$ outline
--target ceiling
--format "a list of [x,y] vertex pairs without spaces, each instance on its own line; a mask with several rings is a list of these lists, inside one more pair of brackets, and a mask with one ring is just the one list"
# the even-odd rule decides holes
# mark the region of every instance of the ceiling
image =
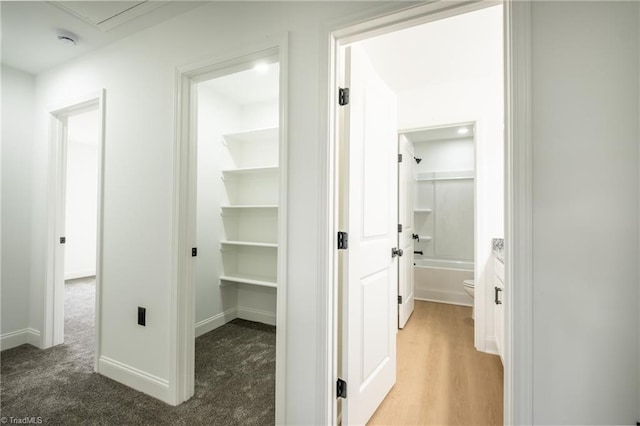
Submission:
[[250,69],[227,75],[200,83],[201,85],[213,90],[224,97],[239,105],[245,105],[277,100],[279,96],[279,63],[272,63],[264,66],[266,67],[262,72],[255,69]]
[[[63,63],[149,27],[153,26],[206,3],[202,1],[150,1],[0,1],[2,42],[1,40],[2,63],[35,75]],[[57,33],[60,29],[78,35],[78,42],[76,46],[64,44],[57,40]]]
[[495,72],[493,63],[486,56],[495,57],[501,62],[502,48],[502,6],[498,5],[476,11],[402,30],[368,39],[359,43],[367,53],[379,75],[385,80],[392,90],[397,92],[427,85],[435,85],[464,80],[474,80]]

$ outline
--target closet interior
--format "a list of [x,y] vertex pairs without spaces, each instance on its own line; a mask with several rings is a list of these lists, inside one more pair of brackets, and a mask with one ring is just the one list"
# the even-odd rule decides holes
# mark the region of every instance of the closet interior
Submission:
[[272,59],[265,59],[240,71],[198,83],[197,91],[198,113],[197,133],[197,224],[196,239],[198,250],[195,274],[196,290],[196,337],[206,333],[236,318],[276,325],[276,298],[278,282],[278,234],[280,189],[279,144],[279,64]]

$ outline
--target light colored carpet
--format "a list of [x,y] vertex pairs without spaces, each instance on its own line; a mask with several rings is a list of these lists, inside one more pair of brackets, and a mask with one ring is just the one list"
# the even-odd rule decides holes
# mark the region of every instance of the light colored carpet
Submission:
[[173,407],[93,372],[94,328],[94,281],[85,279],[67,282],[65,291],[65,344],[42,351],[27,344],[1,352],[0,379],[0,408],[2,416],[18,418],[38,416],[43,418],[44,424],[77,425],[262,425],[275,424],[275,327],[242,320],[235,320],[196,339],[196,376],[194,397],[177,407]]

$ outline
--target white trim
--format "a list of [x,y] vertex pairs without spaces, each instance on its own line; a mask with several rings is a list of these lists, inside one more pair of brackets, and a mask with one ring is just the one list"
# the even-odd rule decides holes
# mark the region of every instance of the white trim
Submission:
[[237,317],[241,319],[262,323],[275,326],[277,324],[276,320],[276,316],[273,312],[262,310],[246,307],[238,306],[237,313]]
[[[530,2],[505,0],[504,24],[506,80],[505,103],[506,146],[505,195],[506,213],[505,217],[506,229],[505,246],[506,282],[518,282],[518,288],[506,294],[508,307],[505,311],[505,379],[504,424],[532,424],[532,324],[532,290],[531,163],[531,63],[531,22]],[[340,22],[323,30],[323,53],[329,65],[326,78],[321,82],[322,98],[328,103],[323,106],[327,116],[322,118],[320,124],[326,126],[326,132],[321,133],[321,140],[326,140],[328,145],[320,147],[321,170],[319,194],[320,198],[321,217],[326,217],[326,223],[321,224],[326,238],[321,239],[320,256],[320,289],[328,282],[328,291],[319,291],[318,321],[320,334],[318,343],[320,384],[324,387],[318,392],[318,424],[335,424],[337,417],[337,406],[333,388],[337,377],[337,351],[334,341],[337,335],[337,300],[335,287],[337,282],[335,255],[337,171],[334,165],[336,140],[335,117],[335,99],[337,67],[337,47],[342,44],[495,5],[499,2],[449,1],[435,1],[394,12],[380,13],[377,18],[365,17]]]
[[238,309],[234,307],[204,320],[200,321],[195,324],[195,338],[199,337],[229,322],[238,317]]
[[176,405],[190,398],[194,394],[195,356],[195,326],[194,322],[195,296],[193,277],[193,264],[190,253],[195,241],[196,173],[196,140],[195,135],[196,83],[247,68],[246,64],[256,59],[277,56],[280,68],[280,88],[279,117],[280,147],[279,151],[280,189],[278,216],[278,266],[277,311],[274,323],[277,323],[276,344],[276,424],[285,424],[286,347],[287,267],[287,220],[288,156],[287,152],[288,48],[288,32],[271,36],[243,49],[236,49],[222,56],[202,59],[197,62],[176,69],[176,130],[174,152],[174,195],[173,212],[171,316],[169,389],[170,403]]
[[484,352],[500,356],[503,363],[504,363],[504,361],[499,353],[496,340],[495,337],[487,337],[485,340],[485,350]]
[[505,157],[506,174],[505,183],[505,268],[505,291],[504,394],[504,424],[533,424],[533,238],[532,169],[531,42],[531,2],[508,0],[505,4],[505,121],[506,138]]
[[414,299],[417,300],[441,303],[462,306],[473,308],[473,302],[469,303],[469,296],[465,293],[461,292],[445,291],[425,289],[415,289],[415,295]]
[[38,348],[40,344],[40,332],[32,328],[25,328],[23,329],[7,333],[0,335],[0,351],[2,351],[25,344],[29,344]]
[[101,352],[101,306],[104,227],[103,223],[104,203],[104,173],[106,90],[102,89],[77,98],[58,106],[49,109],[49,181],[47,206],[48,228],[47,234],[46,275],[43,302],[44,322],[41,339],[41,347],[47,348],[64,342],[64,248],[59,242],[59,237],[64,235],[64,207],[65,191],[67,117],[96,108],[99,117],[98,134],[98,180],[96,258],[95,327],[94,371],[99,372],[99,359]]
[[169,386],[168,381],[155,376],[105,356],[99,357],[99,369],[101,374],[127,386],[156,398],[164,402],[170,403],[169,398]]

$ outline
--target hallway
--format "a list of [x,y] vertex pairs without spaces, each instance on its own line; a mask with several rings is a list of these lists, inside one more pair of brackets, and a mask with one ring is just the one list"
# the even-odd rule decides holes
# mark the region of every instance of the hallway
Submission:
[[375,425],[495,425],[503,424],[503,368],[499,357],[476,351],[473,345],[473,321],[471,317],[471,308],[461,306],[429,302],[416,301],[415,310],[406,327],[398,332],[397,345],[398,366],[396,383],[368,424]]
[[74,425],[89,424],[112,425],[172,425],[179,424],[202,425],[273,425],[275,413],[274,389],[275,385],[275,327],[236,319],[196,339],[196,372],[195,395],[185,403],[175,407],[93,372],[95,280],[91,278],[67,281],[65,285],[65,343],[44,351],[27,344],[1,352],[1,410],[4,417],[41,417],[45,425]]

